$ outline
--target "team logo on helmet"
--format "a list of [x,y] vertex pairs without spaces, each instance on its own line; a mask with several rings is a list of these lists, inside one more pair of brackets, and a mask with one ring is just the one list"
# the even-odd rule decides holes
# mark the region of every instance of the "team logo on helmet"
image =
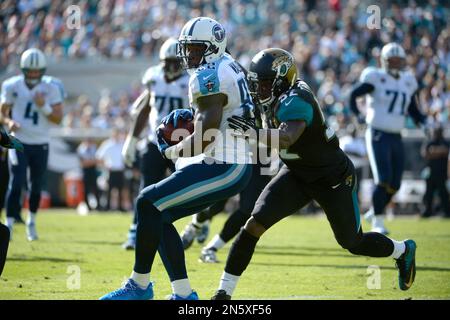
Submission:
[[273,61],[272,66],[272,70],[276,72],[278,72],[279,76],[285,76],[287,73],[290,67],[292,66],[293,62],[290,56],[282,56]]
[[212,32],[214,36],[216,41],[218,42],[222,42],[224,40],[225,36],[225,31],[221,25],[217,24],[213,26]]

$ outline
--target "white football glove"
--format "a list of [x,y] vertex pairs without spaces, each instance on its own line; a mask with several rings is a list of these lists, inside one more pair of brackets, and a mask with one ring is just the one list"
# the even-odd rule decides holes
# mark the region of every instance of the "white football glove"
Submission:
[[133,136],[129,135],[128,135],[125,141],[124,145],[122,149],[122,155],[124,162],[128,167],[132,167],[136,159],[136,147],[138,140],[139,139]]

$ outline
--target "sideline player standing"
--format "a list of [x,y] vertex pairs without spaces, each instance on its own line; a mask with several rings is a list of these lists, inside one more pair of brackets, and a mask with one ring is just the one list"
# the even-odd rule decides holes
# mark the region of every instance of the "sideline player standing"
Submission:
[[[137,145],[139,138],[147,123],[149,127],[148,132],[148,142],[145,150],[140,158],[141,184],[141,189],[160,181],[165,177],[167,169],[173,172],[175,169],[172,161],[165,159],[159,151],[157,145],[156,128],[161,123],[161,119],[168,115],[172,111],[176,109],[185,108],[189,107],[188,94],[189,76],[184,70],[181,65],[181,61],[177,56],[177,47],[178,41],[174,38],[168,38],[161,47],[159,54],[160,64],[149,68],[143,76],[142,82],[146,89],[134,103],[132,113],[135,118],[127,137],[122,152],[126,165],[132,167],[135,161]],[[135,249],[136,237],[137,216],[135,211],[133,218],[133,222],[129,229],[127,241],[121,246],[127,250],[131,250]]]
[[20,65],[23,75],[15,76],[4,81],[2,85],[0,113],[0,122],[24,144],[24,153],[18,153],[14,150],[9,151],[10,179],[6,201],[7,225],[12,235],[14,217],[20,216],[21,206],[21,191],[27,180],[27,169],[30,168],[30,180],[29,213],[26,223],[27,238],[30,242],[38,239],[36,228],[36,216],[39,206],[43,181],[47,166],[49,147],[49,131],[50,123],[60,124],[63,114],[63,91],[51,78],[43,79],[47,65],[45,55],[38,49],[32,48],[25,51],[21,56]]
[[100,298],[106,300],[147,300],[153,298],[153,286],[150,280],[150,273],[157,250],[169,275],[173,293],[170,299],[179,300],[191,300],[198,299],[197,294],[191,289],[186,270],[183,246],[173,222],[204,209],[219,201],[230,197],[242,191],[248,183],[251,175],[251,156],[249,143],[235,130],[230,130],[226,119],[234,115],[243,117],[247,108],[253,107],[246,83],[245,75],[231,56],[225,53],[227,40],[223,26],[216,21],[206,17],[199,17],[189,20],[182,29],[179,39],[179,55],[191,76],[189,82],[189,93],[190,105],[195,109],[195,115],[188,109],[176,110],[163,120],[166,125],[170,123],[176,128],[179,120],[193,120],[194,132],[179,143],[169,147],[162,137],[162,133],[158,134],[159,151],[168,159],[190,157],[194,156],[198,162],[186,166],[176,171],[167,178],[142,190],[136,201],[136,208],[138,221],[136,235],[135,264],[130,278],[123,287]]
[[[218,290],[213,298],[219,300],[230,299],[239,278],[249,264],[258,241],[265,231],[282,219],[292,214],[314,199],[320,204],[326,215],[338,243],[353,254],[375,257],[394,257],[400,272],[399,279],[400,288],[405,291],[411,287],[415,274],[415,256],[416,244],[413,240],[399,241],[392,240],[383,235],[375,232],[363,233],[361,225],[356,189],[357,180],[352,162],[339,147],[339,142],[333,130],[328,127],[315,95],[304,81],[297,79],[297,69],[293,56],[287,51],[275,48],[260,51],[252,60],[248,74],[250,90],[258,107],[261,107],[269,119],[273,119],[274,128],[261,133],[270,137],[271,130],[276,130],[279,134],[280,157],[285,165],[266,187],[257,201],[251,217],[238,235],[231,248]],[[247,120],[231,117],[229,121],[234,126],[239,125],[244,132],[251,128]],[[266,140],[269,145],[274,145],[272,141]]]
[[362,72],[359,85],[352,91],[350,101],[351,110],[360,118],[361,114],[357,107],[356,98],[360,96],[366,96],[367,113],[365,120],[368,125],[366,133],[366,145],[375,186],[372,196],[372,207],[364,217],[372,223],[372,231],[389,234],[384,225],[383,216],[385,209],[395,194],[400,188],[402,175],[404,170],[404,154],[401,131],[404,127],[407,114],[411,116],[417,124],[425,124],[425,117],[418,109],[416,94],[418,87],[417,81],[412,73],[404,70],[406,56],[402,47],[396,43],[388,43],[382,48],[381,55],[382,68],[368,67]]

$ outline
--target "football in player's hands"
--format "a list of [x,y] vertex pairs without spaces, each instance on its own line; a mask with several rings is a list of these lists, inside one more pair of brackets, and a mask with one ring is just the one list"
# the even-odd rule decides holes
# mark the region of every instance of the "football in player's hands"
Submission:
[[194,124],[193,120],[187,120],[183,118],[178,118],[176,127],[174,127],[173,122],[163,122],[158,126],[157,131],[157,135],[164,139],[165,142],[170,146],[174,145],[178,143],[189,135],[194,132]]

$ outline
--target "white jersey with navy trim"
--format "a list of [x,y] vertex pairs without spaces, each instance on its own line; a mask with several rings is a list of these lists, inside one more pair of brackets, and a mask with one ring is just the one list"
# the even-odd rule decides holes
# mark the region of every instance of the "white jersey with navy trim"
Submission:
[[65,89],[65,87],[62,81],[58,78],[52,76],[46,75],[45,74],[42,78],[42,81],[47,83],[51,83],[57,86],[60,92],[61,96],[63,100],[67,98],[67,93]]
[[244,72],[235,60],[229,54],[224,54],[224,56],[215,62],[203,65],[200,67],[191,75],[189,83],[189,97],[192,108],[197,109],[197,98],[222,93],[227,96],[227,103],[223,108],[223,112],[219,130],[222,136],[221,139],[214,139],[214,142],[209,145],[205,151],[205,156],[210,157],[222,162],[233,163],[250,163],[251,159],[250,149],[247,141],[234,134],[235,132],[229,128],[227,118],[234,115],[243,116],[247,111],[247,109],[253,109],[253,103],[250,96]]
[[149,117],[149,126],[148,137],[150,142],[156,143],[157,140],[155,132],[162,119],[174,109],[187,108],[189,107],[188,88],[189,77],[187,73],[184,74],[176,80],[170,82],[166,82],[162,65],[156,65],[158,66],[151,67],[146,71],[142,79],[142,84],[147,87],[150,92],[150,103],[151,109]]
[[392,133],[400,133],[405,125],[405,119],[408,111],[408,107],[414,94],[418,88],[417,82],[413,74],[409,71],[400,72],[399,78],[395,78],[383,69],[368,67],[362,73],[360,77],[360,82],[370,84],[374,86],[375,90],[366,96],[366,105],[367,109],[366,122],[370,127],[380,130]]
[[49,133],[50,123],[46,116],[39,111],[33,100],[34,95],[38,92],[43,93],[46,102],[51,106],[63,102],[63,98],[61,94],[61,90],[55,84],[50,81],[42,81],[31,89],[25,83],[23,75],[19,75],[8,79],[3,82],[0,101],[6,104],[12,105],[11,112],[12,119],[20,124],[20,128],[13,134],[25,144],[44,144],[49,142]]

